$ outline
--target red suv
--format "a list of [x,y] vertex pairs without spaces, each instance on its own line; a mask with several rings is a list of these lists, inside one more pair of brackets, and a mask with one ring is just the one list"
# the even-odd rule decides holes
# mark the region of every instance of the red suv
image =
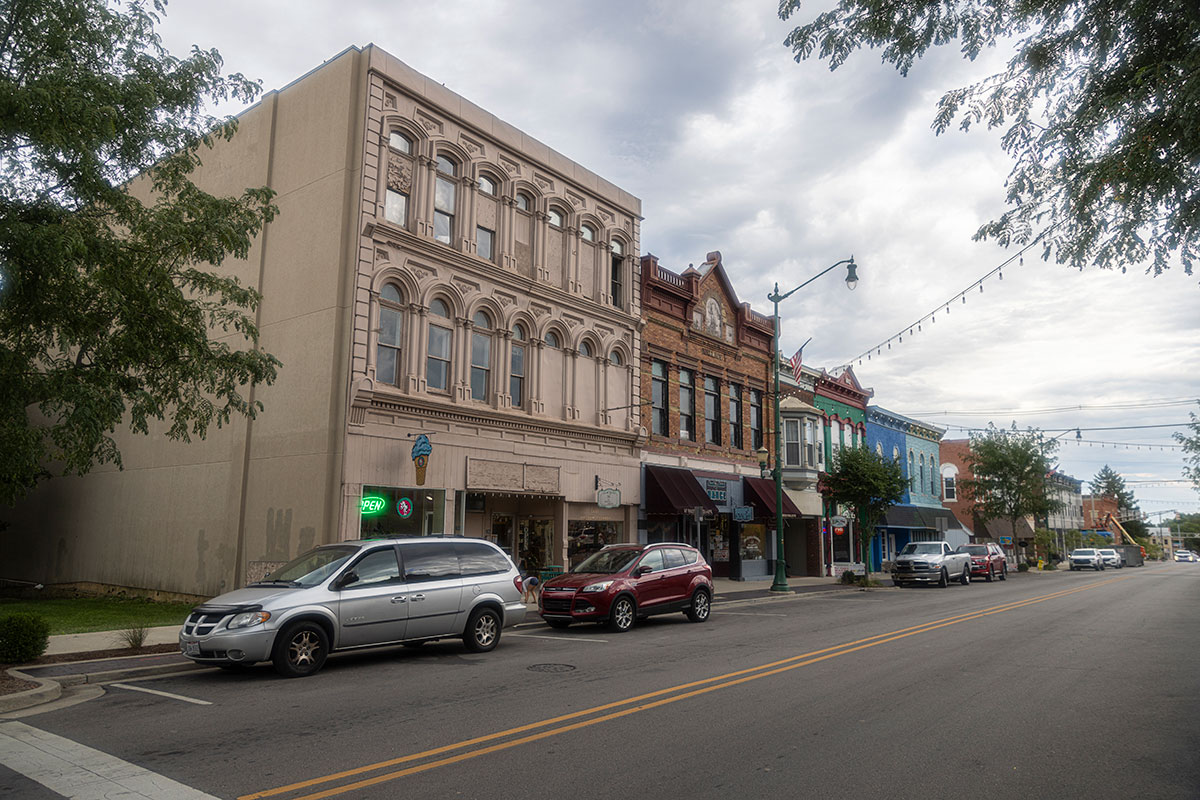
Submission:
[[1007,580],[1007,563],[1005,555],[999,545],[993,543],[960,545],[957,549],[957,553],[966,553],[970,555],[971,565],[971,575],[985,577],[988,583],[997,577],[1001,580]]
[[539,613],[551,627],[564,628],[574,622],[605,622],[612,631],[623,632],[633,627],[636,619],[664,613],[684,612],[692,622],[704,622],[710,615],[713,590],[711,569],[698,550],[683,543],[642,544],[608,544],[568,572],[551,579],[543,586],[539,600]]

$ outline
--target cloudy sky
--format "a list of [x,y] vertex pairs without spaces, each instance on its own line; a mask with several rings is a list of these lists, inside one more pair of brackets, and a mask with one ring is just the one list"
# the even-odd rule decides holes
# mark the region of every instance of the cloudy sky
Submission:
[[[219,49],[227,67],[278,89],[351,45],[374,44],[642,199],[642,249],[676,272],[720,249],[740,298],[764,314],[772,311],[766,297],[776,280],[785,292],[827,266],[853,254],[859,266],[860,286],[852,293],[833,272],[784,302],[782,349],[789,355],[811,336],[804,362],[831,369],[850,362],[879,405],[947,427],[949,439],[986,424],[1034,426],[1053,434],[1080,427],[1083,439],[1067,434],[1058,456],[1062,471],[1089,480],[1105,462],[1125,476],[1146,511],[1200,511],[1200,496],[1184,485],[1154,483],[1180,478],[1181,453],[1170,447],[1172,428],[1094,429],[1185,423],[1200,394],[1200,278],[1175,271],[1153,279],[1134,266],[1126,273],[1077,271],[1042,262],[1034,250],[977,288],[976,282],[1016,254],[970,238],[982,223],[1002,212],[1009,160],[986,130],[935,136],[930,127],[939,95],[998,70],[1007,54],[990,52],[971,64],[950,47],[931,53],[903,79],[872,52],[861,53],[833,74],[819,61],[796,64],[782,42],[792,26],[778,19],[776,0],[551,2],[360,0],[349,2],[258,0],[172,0],[160,31],[169,50],[182,56],[194,44]],[[909,335],[906,328],[937,308],[942,312]],[[857,355],[878,347],[883,351],[858,365]]]

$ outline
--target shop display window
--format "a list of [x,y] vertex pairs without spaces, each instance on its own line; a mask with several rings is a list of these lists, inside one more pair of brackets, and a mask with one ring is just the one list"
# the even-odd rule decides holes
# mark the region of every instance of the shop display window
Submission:
[[618,521],[605,521],[571,520],[568,524],[567,536],[568,556],[568,568],[573,567],[606,545],[623,541],[623,523]]
[[445,490],[420,487],[398,487],[364,486],[360,502],[360,538],[381,538],[386,537],[443,535],[445,531]]

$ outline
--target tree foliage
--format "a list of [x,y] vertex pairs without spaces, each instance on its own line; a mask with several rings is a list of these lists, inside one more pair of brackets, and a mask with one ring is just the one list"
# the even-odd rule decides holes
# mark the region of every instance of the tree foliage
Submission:
[[279,362],[256,347],[258,334],[253,315],[260,294],[213,268],[229,257],[245,258],[257,234],[275,213],[270,189],[252,188],[237,197],[217,197],[200,190],[189,178],[205,148],[235,135],[236,120],[213,118],[204,112],[205,103],[231,98],[245,102],[255,98],[260,87],[238,74],[223,76],[219,53],[196,48],[183,60],[166,53],[153,29],[165,7],[159,2],[88,0],[6,0],[0,7],[0,503],[13,503],[40,480],[53,474],[85,474],[95,463],[122,462],[112,435],[120,424],[145,434],[155,420],[165,420],[170,438],[187,441],[238,414],[253,416],[261,406],[242,394],[244,386],[273,382]]
[[1026,517],[1042,518],[1059,509],[1061,504],[1046,491],[1046,478],[1051,469],[1050,457],[1057,448],[1057,441],[1045,438],[1040,431],[1029,429],[1023,432],[1016,429],[1004,430],[991,425],[985,432],[972,433],[966,458],[974,477],[960,479],[959,484],[964,496],[972,505],[973,513],[984,519],[1002,519],[1010,522],[1013,532],[1017,530],[1019,521]]
[[827,499],[838,505],[853,508],[858,521],[858,531],[863,554],[865,575],[869,577],[870,567],[869,548],[877,525],[887,510],[902,499],[907,483],[899,463],[884,458],[866,448],[844,447],[836,452],[829,470],[822,478],[822,492]]
[[1190,412],[1190,421],[1186,427],[1188,432],[1184,433],[1178,432],[1174,434],[1175,440],[1181,444],[1184,457],[1183,476],[1192,481],[1193,485],[1197,492],[1200,492],[1200,419],[1195,412]]
[[1117,500],[1119,511],[1124,512],[1133,511],[1138,507],[1134,495],[1127,488],[1123,477],[1106,464],[1094,477],[1088,485],[1093,494],[1113,497]]
[[[932,125],[939,135],[957,121],[963,131],[980,124],[1003,131],[1002,146],[1015,162],[1007,184],[1008,211],[979,228],[976,239],[993,238],[1007,246],[1043,236],[1043,256],[1081,269],[1094,264],[1108,269],[1143,264],[1157,275],[1176,258],[1191,275],[1200,236],[1200,64],[1200,5],[1153,0],[1112,3],[1101,0],[1053,0],[1031,3],[1012,0],[839,0],[837,7],[794,29],[785,40],[798,61],[817,55],[836,69],[859,48],[881,48],[883,60],[904,75],[932,47],[957,44],[965,58],[973,60],[984,50],[1011,43],[1014,51],[1005,70],[970,86],[947,91],[941,99]],[[787,19],[800,9],[803,0],[781,0],[780,17]]]

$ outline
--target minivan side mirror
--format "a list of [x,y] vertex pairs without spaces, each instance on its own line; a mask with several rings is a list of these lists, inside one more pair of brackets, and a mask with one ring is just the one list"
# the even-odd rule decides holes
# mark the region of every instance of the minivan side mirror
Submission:
[[340,589],[359,581],[359,577],[352,569],[343,574],[337,582],[337,588]]

